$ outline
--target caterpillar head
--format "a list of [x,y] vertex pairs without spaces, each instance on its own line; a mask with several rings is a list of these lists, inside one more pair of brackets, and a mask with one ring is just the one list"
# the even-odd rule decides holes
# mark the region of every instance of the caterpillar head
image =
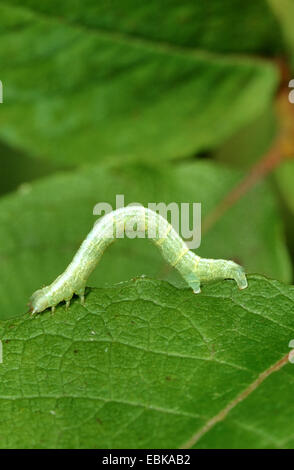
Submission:
[[49,300],[47,295],[48,291],[48,287],[45,287],[36,291],[35,291],[31,297],[29,304],[30,310],[32,314],[39,313],[43,311],[49,307]]

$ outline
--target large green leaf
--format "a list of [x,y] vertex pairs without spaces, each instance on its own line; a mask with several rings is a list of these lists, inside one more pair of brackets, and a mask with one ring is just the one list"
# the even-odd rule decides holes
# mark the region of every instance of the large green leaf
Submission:
[[[98,27],[89,27],[78,20],[84,10],[83,4],[72,13],[72,2],[59,3],[64,17],[58,15],[53,4],[48,2],[39,11],[14,5],[10,2],[0,1],[1,28],[0,48],[1,77],[4,89],[4,102],[0,109],[0,138],[34,156],[52,159],[59,164],[66,165],[109,158],[124,160],[128,158],[145,159],[167,159],[189,155],[200,150],[213,148],[221,143],[244,125],[253,120],[266,108],[271,100],[277,84],[277,71],[273,64],[260,59],[230,57],[199,51],[179,49],[153,41],[143,41],[131,35],[127,36],[120,34],[119,27],[107,32]],[[221,43],[221,35],[217,33],[216,43]],[[221,23],[222,17],[215,16],[215,21]],[[86,10],[91,17],[90,2]],[[149,2],[145,3],[144,11],[148,9]],[[198,22],[203,26],[201,16]],[[35,3],[28,4],[33,8]]]
[[[82,27],[106,32],[113,36],[118,32],[135,38],[139,38],[155,42],[161,42],[184,47],[223,52],[236,52],[272,54],[282,48],[281,32],[278,23],[265,0],[257,0],[245,3],[241,0],[209,0],[209,2],[185,0],[165,0],[161,2],[154,0],[114,0],[110,2],[90,0],[77,1],[65,0],[61,2],[57,0],[9,0],[9,5],[24,6],[45,16]],[[2,0],[2,4],[8,4],[8,0]],[[287,2],[291,0],[282,0]]]
[[292,447],[294,431],[294,407],[292,397],[294,366],[287,361],[288,345],[294,334],[294,288],[258,276],[250,277],[248,290],[239,291],[233,281],[224,281],[205,286],[201,295],[194,295],[190,289],[180,290],[162,281],[139,279],[110,288],[90,290],[83,308],[76,299],[68,311],[61,305],[53,316],[48,312],[32,318],[27,315],[21,318],[0,323],[0,337],[3,343],[3,362],[0,366],[0,447],[11,448],[165,448],[186,446],[209,447],[248,447],[261,448]]
[[[93,216],[94,204],[106,201],[115,209],[115,194],[125,194],[125,203],[138,202],[146,206],[150,202],[202,202],[202,218],[209,213],[240,178],[243,174],[204,162],[199,162],[165,167],[132,166],[123,168],[114,166],[107,167],[97,166],[66,174],[61,174],[21,188],[17,193],[1,200],[0,207],[0,318],[5,318],[25,312],[28,299],[34,290],[53,281],[66,267],[80,244],[92,227],[97,217]],[[199,254],[206,257],[233,259],[245,266],[248,272],[258,272],[287,281],[291,279],[291,270],[276,202],[268,184],[262,182],[225,214],[211,230],[203,235]],[[135,239],[122,239],[107,250],[89,281],[89,286],[102,286],[108,283],[118,282],[143,274],[155,277],[165,278],[168,271],[169,279],[177,285],[182,282],[173,270],[168,270],[159,253],[147,240]]]

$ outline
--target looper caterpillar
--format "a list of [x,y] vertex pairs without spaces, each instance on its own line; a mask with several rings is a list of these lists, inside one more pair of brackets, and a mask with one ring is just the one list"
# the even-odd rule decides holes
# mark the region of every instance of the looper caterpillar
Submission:
[[247,287],[247,281],[244,269],[233,261],[219,259],[219,260],[201,258],[187,248],[186,244],[166,219],[155,212],[142,206],[129,206],[111,212],[100,219],[95,225],[82,244],[66,270],[50,285],[36,291],[30,299],[30,309],[32,314],[41,312],[50,307],[55,311],[55,306],[65,300],[67,308],[74,294],[80,295],[82,305],[84,301],[84,296],[87,279],[94,269],[108,246],[125,231],[127,224],[136,224],[141,226],[143,231],[147,232],[148,236],[159,249],[165,260],[172,266],[176,268],[195,293],[200,293],[200,282],[218,279],[234,279],[241,290]]

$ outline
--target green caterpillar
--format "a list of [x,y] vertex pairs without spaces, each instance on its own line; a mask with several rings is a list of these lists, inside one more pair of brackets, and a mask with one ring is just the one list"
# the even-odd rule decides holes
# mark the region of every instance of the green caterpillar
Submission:
[[159,249],[165,260],[178,271],[195,293],[200,293],[200,282],[218,279],[234,279],[240,289],[244,289],[248,286],[244,269],[233,261],[208,259],[202,258],[190,251],[185,243],[165,218],[153,211],[142,206],[129,206],[109,213],[99,220],[82,244],[66,270],[51,284],[35,292],[30,299],[30,309],[32,314],[39,313],[50,307],[54,313],[55,307],[64,300],[67,308],[74,294],[79,295],[82,303],[84,303],[84,296],[87,280],[99,261],[105,250],[116,238],[121,238],[128,227],[140,226],[140,231],[146,232],[148,236]]

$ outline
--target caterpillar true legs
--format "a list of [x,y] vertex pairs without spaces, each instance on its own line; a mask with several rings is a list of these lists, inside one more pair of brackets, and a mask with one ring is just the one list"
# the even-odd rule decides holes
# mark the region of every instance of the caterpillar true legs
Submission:
[[202,258],[190,251],[185,243],[169,223],[161,216],[155,212],[142,206],[128,206],[107,214],[97,222],[82,244],[66,270],[50,285],[36,291],[30,299],[30,309],[33,314],[41,312],[50,307],[54,313],[55,307],[64,300],[69,308],[70,301],[74,294],[79,295],[82,303],[84,303],[85,288],[87,280],[99,261],[105,250],[116,238],[120,238],[127,226],[132,227],[136,224],[146,231],[148,236],[159,249],[167,262],[176,268],[195,293],[200,293],[200,283],[216,279],[234,279],[241,290],[247,287],[247,281],[244,269],[233,261],[208,259]]

